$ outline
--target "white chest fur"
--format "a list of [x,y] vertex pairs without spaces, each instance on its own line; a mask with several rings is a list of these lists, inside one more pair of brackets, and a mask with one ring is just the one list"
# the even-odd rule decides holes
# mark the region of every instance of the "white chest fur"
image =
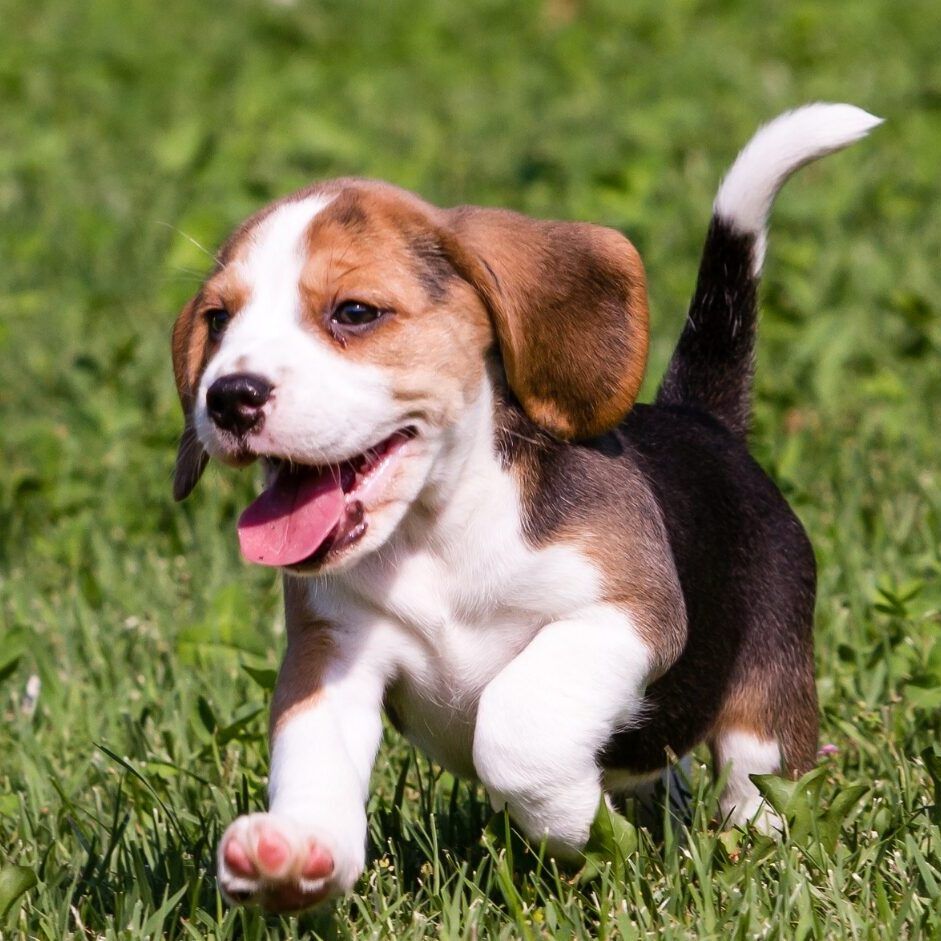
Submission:
[[[522,537],[518,486],[493,453],[491,430],[487,426],[471,438],[452,478],[432,482],[442,496],[433,512],[406,520],[390,542],[348,571],[310,582],[312,609],[337,625],[351,656],[373,660],[377,670],[388,670],[387,704],[409,738],[448,768],[460,774],[472,774],[471,752],[477,704],[482,690],[532,639],[545,624],[575,615],[599,602],[601,577],[592,563],[572,546],[560,543],[536,550]],[[491,408],[486,398],[482,405],[486,414]]]
[[541,627],[596,602],[599,578],[593,567],[574,549],[560,545],[536,551],[519,542],[512,559],[505,555],[488,577],[479,568],[491,568],[495,558],[464,558],[463,564],[425,548],[400,556],[385,578],[369,578],[359,565],[355,575],[315,589],[314,608],[337,622],[352,657],[374,659],[377,670],[389,670],[387,704],[408,738],[456,774],[472,775],[471,753],[477,705],[482,689],[529,643]]

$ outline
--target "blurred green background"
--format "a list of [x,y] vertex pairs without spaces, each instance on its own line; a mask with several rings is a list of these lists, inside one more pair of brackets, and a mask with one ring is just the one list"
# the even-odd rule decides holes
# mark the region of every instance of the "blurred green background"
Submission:
[[[941,258],[941,4],[933,2],[583,2],[579,0],[327,2],[42,2],[2,0],[0,8],[0,842],[0,932],[5,937],[388,937],[941,937],[939,840],[941,695],[939,262]],[[675,340],[691,290],[712,198],[723,170],[760,122],[807,100],[850,101],[888,119],[868,141],[805,171],[783,192],[774,216],[763,295],[755,453],[787,493],[810,531],[819,556],[818,653],[824,741],[838,745],[806,810],[819,823],[859,784],[866,792],[850,813],[839,812],[840,842],[794,833],[779,846],[709,828],[716,800],[707,775],[696,773],[701,809],[688,843],[653,844],[642,831],[638,852],[585,887],[480,839],[481,794],[434,769],[389,733],[376,773],[370,868],[352,899],[300,922],[223,910],[211,878],[213,842],[237,810],[262,805],[266,759],[264,705],[281,642],[277,580],[238,561],[233,522],[253,483],[251,476],[213,469],[185,506],[171,503],[170,476],[180,420],[169,367],[168,328],[230,228],[263,203],[320,177],[357,174],[388,179],[443,205],[473,202],[620,227],[639,247],[649,270],[653,332],[649,398]]]

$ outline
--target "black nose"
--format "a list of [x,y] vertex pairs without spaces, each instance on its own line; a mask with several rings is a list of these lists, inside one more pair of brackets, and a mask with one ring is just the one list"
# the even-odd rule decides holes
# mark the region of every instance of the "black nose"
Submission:
[[214,381],[207,391],[206,398],[207,410],[212,420],[219,428],[242,436],[259,427],[263,418],[262,406],[269,400],[273,385],[260,376],[244,373],[234,373],[222,377]]

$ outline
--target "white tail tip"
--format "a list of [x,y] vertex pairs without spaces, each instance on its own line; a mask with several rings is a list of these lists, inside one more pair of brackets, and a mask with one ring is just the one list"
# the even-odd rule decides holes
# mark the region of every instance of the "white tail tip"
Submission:
[[714,212],[738,231],[756,235],[755,271],[760,271],[764,252],[764,234],[767,217],[775,197],[786,180],[799,168],[821,157],[844,148],[863,137],[883,121],[853,105],[816,103],[784,113],[759,129],[738,156],[722,182],[714,202]]

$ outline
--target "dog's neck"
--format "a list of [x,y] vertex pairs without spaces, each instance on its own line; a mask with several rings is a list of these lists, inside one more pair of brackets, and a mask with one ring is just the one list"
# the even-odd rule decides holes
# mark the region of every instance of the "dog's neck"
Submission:
[[476,399],[469,404],[460,420],[441,434],[437,456],[427,481],[388,542],[346,570],[311,580],[313,596],[337,591],[350,602],[377,607],[395,617],[405,581],[432,585],[446,608],[451,605],[446,599],[453,587],[473,609],[499,603],[513,581],[522,561],[532,554],[521,534],[519,489],[510,471],[505,468],[496,444],[496,413],[500,406],[490,378],[483,379]]
[[519,521],[519,504],[516,484],[504,466],[497,447],[496,428],[497,397],[491,379],[485,376],[481,383],[476,399],[469,405],[461,419],[442,434],[439,451],[427,482],[399,528],[402,538],[413,547],[424,541],[431,549],[444,555],[475,550],[478,541],[493,544],[492,530]]

